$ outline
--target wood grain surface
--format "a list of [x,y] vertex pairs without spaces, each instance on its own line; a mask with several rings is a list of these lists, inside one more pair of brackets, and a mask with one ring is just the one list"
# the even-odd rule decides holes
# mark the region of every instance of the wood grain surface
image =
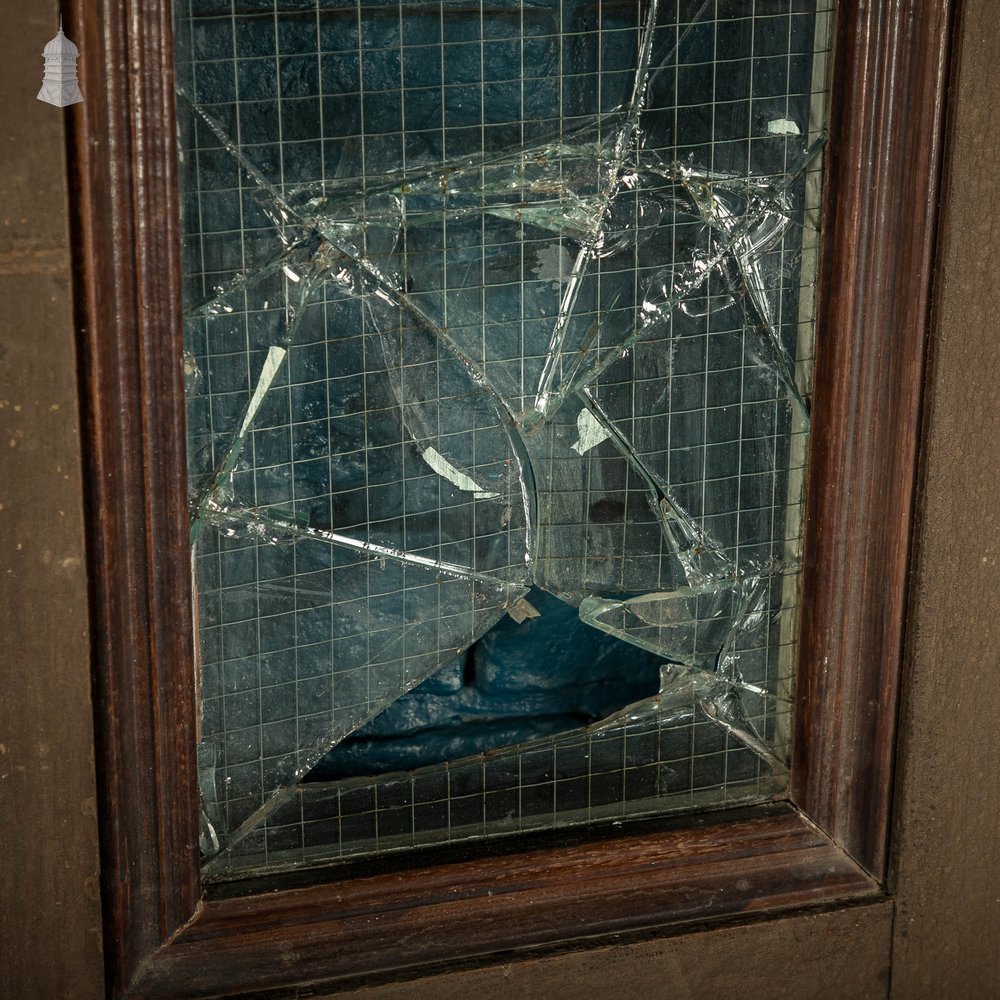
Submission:
[[0,923],[0,997],[22,1000],[94,1000],[102,991],[101,927],[83,511],[70,271],[72,249],[68,239],[64,122],[68,113],[36,100],[42,72],[41,48],[55,33],[59,17],[55,0],[41,0],[29,7],[2,0],[0,10],[6,23],[15,22],[22,43],[5,46],[0,65],[0,441]]
[[495,962],[499,955],[591,946],[611,937],[681,928],[718,919],[879,897],[879,889],[840,849],[792,808],[778,804],[644,834],[444,864],[418,871],[352,878],[336,883],[209,902],[141,972],[134,985],[135,995],[154,1000],[177,1000],[226,994],[267,995],[288,986],[292,968],[297,986],[338,982],[345,987],[471,963]]
[[183,395],[177,165],[174,142],[170,3],[98,2],[73,3],[68,26],[82,52],[79,81],[86,96],[71,137],[71,191],[83,424],[96,711],[104,926],[109,978],[115,992],[124,990],[135,969],[190,916],[199,899],[193,654]]
[[966,0],[961,23],[950,132],[950,161],[943,203],[943,235],[937,298],[937,329],[931,360],[916,566],[913,580],[907,684],[894,839],[896,915],[892,995],[895,1000],[956,997],[965,1000],[990,1000],[1000,995],[1000,881],[996,860],[1000,853],[1000,438],[1000,322],[1000,289],[996,278],[1000,239],[1000,88],[997,71],[997,7],[991,0]]
[[424,979],[413,983],[363,988],[350,995],[357,1000],[553,1000],[588,1000],[595,997],[665,1000],[882,1000],[889,986],[888,944],[892,925],[892,904],[885,901],[875,904],[684,935],[677,937],[608,947]]
[[918,444],[924,359],[928,332],[951,23],[954,10],[952,0],[885,0],[879,3],[845,0],[839,7],[824,220],[825,233],[817,327],[816,387],[810,443],[800,660],[796,694],[793,799],[878,879],[885,873]]

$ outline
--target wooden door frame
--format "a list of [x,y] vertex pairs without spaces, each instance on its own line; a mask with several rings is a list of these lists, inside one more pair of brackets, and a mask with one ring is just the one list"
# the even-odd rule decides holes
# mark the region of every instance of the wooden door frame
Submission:
[[70,139],[84,425],[107,979],[112,996],[190,998],[256,992],[278,994],[304,981],[331,989],[570,947],[878,897],[885,879],[906,592],[951,30],[955,0],[841,0],[826,185],[801,637],[791,801],[705,816],[675,817],[616,836],[565,836],[496,858],[459,855],[443,864],[209,900],[202,895],[197,852],[193,653],[185,475],[178,208],[169,3],[164,0],[74,1],[70,24],[88,58],[80,67],[87,98]]

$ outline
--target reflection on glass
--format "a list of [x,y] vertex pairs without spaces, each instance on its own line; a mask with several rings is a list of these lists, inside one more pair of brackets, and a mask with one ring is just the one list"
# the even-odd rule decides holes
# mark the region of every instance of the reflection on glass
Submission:
[[424,844],[771,797],[784,789],[811,349],[813,280],[829,10],[824,0],[514,3],[176,2],[177,81],[185,203],[186,347],[192,547],[198,599],[202,844],[208,876],[314,863]]

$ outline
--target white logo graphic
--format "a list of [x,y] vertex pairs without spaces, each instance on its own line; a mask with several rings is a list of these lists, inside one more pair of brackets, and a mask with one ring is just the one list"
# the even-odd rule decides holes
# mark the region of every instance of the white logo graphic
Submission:
[[43,52],[45,63],[43,83],[37,96],[38,100],[49,103],[58,107],[63,107],[84,101],[78,84],[76,63],[79,53],[77,46],[63,34],[61,18],[58,34],[45,45]]

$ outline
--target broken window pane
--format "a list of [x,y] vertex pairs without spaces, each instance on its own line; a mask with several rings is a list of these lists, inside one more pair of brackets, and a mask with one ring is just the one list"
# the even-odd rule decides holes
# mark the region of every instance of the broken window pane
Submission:
[[717,0],[352,4],[323,0],[176,0],[177,99],[181,129],[191,532],[198,615],[202,842],[207,877],[310,864],[435,843],[779,797],[786,786],[802,489],[811,373],[812,306],[831,0]]

